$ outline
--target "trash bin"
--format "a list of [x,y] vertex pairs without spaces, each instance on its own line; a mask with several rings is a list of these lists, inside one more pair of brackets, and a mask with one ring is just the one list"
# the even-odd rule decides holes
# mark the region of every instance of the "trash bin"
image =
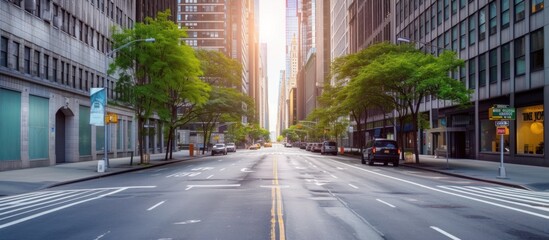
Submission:
[[193,157],[194,153],[194,144],[189,144],[189,151],[190,157]]
[[97,168],[97,172],[101,173],[105,172],[105,161],[103,160],[99,160],[98,163]]

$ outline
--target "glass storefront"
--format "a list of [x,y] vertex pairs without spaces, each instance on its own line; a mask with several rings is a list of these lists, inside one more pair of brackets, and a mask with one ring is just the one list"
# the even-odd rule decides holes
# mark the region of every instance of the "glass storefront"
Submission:
[[[500,153],[500,142],[501,136],[497,134],[496,129],[495,122],[491,120],[485,119],[480,121],[480,125],[481,129],[480,130],[481,135],[480,139],[481,141],[480,152],[489,152]],[[504,145],[505,153],[509,153],[509,134],[504,135]]]
[[517,108],[516,112],[517,134],[517,154],[535,154],[540,155],[545,153],[543,148],[544,144],[544,116],[543,105],[536,105],[532,106]]

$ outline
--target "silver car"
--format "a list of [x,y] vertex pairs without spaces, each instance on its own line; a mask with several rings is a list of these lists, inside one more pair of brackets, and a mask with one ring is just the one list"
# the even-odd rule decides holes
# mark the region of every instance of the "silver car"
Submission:
[[212,149],[211,154],[212,156],[218,153],[220,153],[224,155],[228,154],[227,153],[227,149],[225,145],[226,144],[220,143],[216,144],[215,144]]
[[330,154],[337,155],[337,143],[332,141],[325,141],[322,143],[321,152],[322,155],[332,153]]
[[227,152],[236,152],[236,147],[235,143],[227,143],[226,148],[227,148]]

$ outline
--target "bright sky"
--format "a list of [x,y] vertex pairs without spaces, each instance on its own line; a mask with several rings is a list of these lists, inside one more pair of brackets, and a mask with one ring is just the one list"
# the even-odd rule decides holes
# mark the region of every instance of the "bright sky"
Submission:
[[267,73],[269,84],[268,82],[269,122],[269,131],[276,131],[276,120],[278,112],[278,95],[280,75],[280,71],[285,69],[285,0],[260,0],[260,11],[259,15],[260,21],[260,43],[267,43]]

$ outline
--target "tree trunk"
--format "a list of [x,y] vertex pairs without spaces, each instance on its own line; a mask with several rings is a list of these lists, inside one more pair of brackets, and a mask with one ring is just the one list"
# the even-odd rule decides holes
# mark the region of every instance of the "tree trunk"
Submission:
[[140,159],[140,164],[143,164],[144,156],[144,145],[143,147],[144,139],[143,133],[144,125],[144,120],[142,117],[138,116],[138,148]]

